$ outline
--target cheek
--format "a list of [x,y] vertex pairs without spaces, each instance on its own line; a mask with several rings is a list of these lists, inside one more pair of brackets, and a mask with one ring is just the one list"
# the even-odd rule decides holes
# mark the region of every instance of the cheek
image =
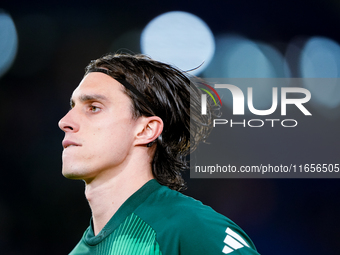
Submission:
[[125,125],[119,124],[121,125],[109,125],[105,127],[99,128],[98,128],[97,132],[93,134],[93,139],[98,140],[98,145],[102,144],[106,149],[114,152],[118,154],[120,150],[123,154],[132,144],[134,135],[133,132],[131,123],[126,123]]

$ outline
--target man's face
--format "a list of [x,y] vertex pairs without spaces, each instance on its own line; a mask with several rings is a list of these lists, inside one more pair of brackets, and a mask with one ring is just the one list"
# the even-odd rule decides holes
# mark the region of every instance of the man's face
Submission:
[[108,174],[119,174],[119,169],[123,169],[128,162],[133,149],[134,136],[138,133],[137,126],[138,121],[132,117],[132,105],[130,99],[123,91],[123,86],[108,75],[98,72],[94,72],[88,74],[74,91],[71,100],[71,105],[72,109],[60,120],[59,126],[65,133],[65,137],[63,141],[64,150],[62,155],[63,165],[62,172],[65,177],[76,179],[84,179],[87,183],[97,176]]

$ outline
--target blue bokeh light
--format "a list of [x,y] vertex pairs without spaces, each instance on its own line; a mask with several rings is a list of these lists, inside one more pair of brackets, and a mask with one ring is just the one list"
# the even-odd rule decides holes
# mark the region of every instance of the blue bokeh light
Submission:
[[0,77],[4,75],[8,70],[11,66],[16,56],[18,45],[18,38],[16,30],[15,25],[10,15],[0,10]]
[[[204,73],[204,77],[209,78],[265,78],[290,77],[290,72],[287,63],[281,54],[272,46],[262,43],[257,43],[238,35],[222,35],[216,37],[216,52],[212,62]],[[241,89],[244,95],[247,95],[247,87],[254,87],[253,96],[252,96],[255,108],[261,110],[269,109],[272,104],[273,87],[280,87],[280,85],[276,85],[271,80],[261,79],[254,79],[252,84],[250,84],[244,80],[234,80],[237,82],[237,86]],[[221,93],[222,100],[225,105],[231,108],[233,100],[230,93],[226,90],[222,90],[218,93]]]
[[340,77],[340,46],[334,41],[330,39],[323,37],[313,37],[308,40],[303,49],[301,54],[300,69],[301,77],[306,78],[331,78]]
[[334,109],[340,106],[340,80],[339,82],[340,74],[340,47],[338,43],[328,38],[322,37],[312,37],[307,42],[302,50],[300,61],[300,70],[302,78],[314,78],[312,79],[304,79],[304,86],[310,91],[313,96],[313,99],[311,103],[317,111],[322,112],[325,116],[338,117],[339,114],[334,114],[336,113],[329,114],[328,109]]

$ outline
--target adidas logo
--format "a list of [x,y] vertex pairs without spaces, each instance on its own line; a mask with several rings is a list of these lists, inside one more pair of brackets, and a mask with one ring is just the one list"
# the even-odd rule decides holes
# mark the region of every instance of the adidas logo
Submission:
[[225,245],[222,251],[224,254],[228,254],[236,250],[244,247],[245,246],[249,247],[249,246],[240,235],[235,232],[228,227],[226,230],[227,235],[225,239],[224,240]]

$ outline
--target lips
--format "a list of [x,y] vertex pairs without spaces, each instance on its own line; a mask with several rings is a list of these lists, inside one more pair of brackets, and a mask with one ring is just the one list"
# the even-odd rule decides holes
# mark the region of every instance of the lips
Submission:
[[64,149],[75,146],[81,146],[81,145],[69,140],[64,140],[62,143],[62,144],[64,148]]

